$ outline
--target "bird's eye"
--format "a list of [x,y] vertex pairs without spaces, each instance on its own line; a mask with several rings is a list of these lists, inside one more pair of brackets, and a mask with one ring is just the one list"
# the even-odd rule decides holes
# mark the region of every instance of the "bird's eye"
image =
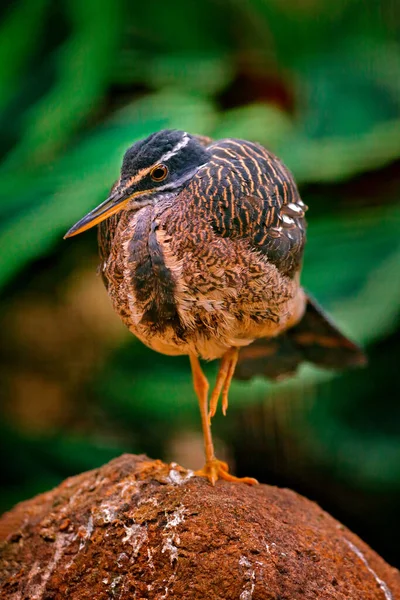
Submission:
[[159,182],[165,179],[168,173],[168,167],[162,164],[160,164],[156,166],[151,170],[150,175],[153,180],[154,181]]

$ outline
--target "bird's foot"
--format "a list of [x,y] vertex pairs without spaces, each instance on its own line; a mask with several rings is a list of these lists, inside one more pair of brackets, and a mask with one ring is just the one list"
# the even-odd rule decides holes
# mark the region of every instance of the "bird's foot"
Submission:
[[244,483],[250,485],[258,484],[258,481],[256,479],[248,477],[239,478],[234,476],[229,473],[229,468],[227,463],[214,458],[214,459],[207,461],[203,468],[195,472],[196,476],[206,477],[213,486],[219,478],[224,480],[235,483]]

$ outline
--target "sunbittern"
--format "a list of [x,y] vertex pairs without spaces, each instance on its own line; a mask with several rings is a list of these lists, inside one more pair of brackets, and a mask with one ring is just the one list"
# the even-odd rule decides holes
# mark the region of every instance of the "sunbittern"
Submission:
[[[114,307],[131,332],[150,348],[168,355],[188,355],[201,414],[207,464],[198,474],[206,476],[213,484],[218,478],[237,481],[228,471],[227,465],[215,457],[211,433],[211,419],[215,414],[220,396],[224,415],[228,406],[228,393],[233,375],[245,379],[258,374],[274,379],[293,374],[301,362],[308,361],[327,368],[340,368],[364,363],[363,352],[336,328],[299,284],[306,228],[305,215],[306,207],[300,197],[292,175],[279,159],[259,144],[237,139],[225,139],[217,141],[176,130],[163,130],[135,143],[125,153],[119,179],[106,200],[72,227],[64,237],[74,236],[99,223],[100,269]],[[203,359],[221,359],[217,380],[208,405],[208,382],[200,366],[199,357]],[[239,480],[254,484],[254,479],[244,478]]]

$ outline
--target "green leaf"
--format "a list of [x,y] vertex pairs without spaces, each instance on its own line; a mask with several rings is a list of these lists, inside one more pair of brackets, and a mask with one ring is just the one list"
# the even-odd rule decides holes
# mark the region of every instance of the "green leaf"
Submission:
[[361,135],[350,138],[333,137],[320,140],[312,140],[303,135],[288,136],[276,150],[278,154],[293,172],[298,182],[321,182],[340,181],[365,171],[381,168],[389,164],[400,155],[400,137],[398,133],[400,126],[400,119],[395,121],[377,125],[372,130]]
[[142,80],[155,89],[169,88],[207,95],[211,95],[219,92],[229,84],[233,76],[233,66],[229,58],[218,54],[208,54],[204,52],[198,54],[187,52],[183,53],[154,54],[147,59],[143,65],[144,69]]
[[258,142],[273,150],[285,141],[287,137],[291,135],[293,130],[293,125],[290,121],[287,115],[274,105],[253,104],[248,106],[238,108],[227,111],[222,114],[212,135],[216,139],[228,137],[253,140]]
[[189,7],[186,0],[174,0],[174,2],[158,2],[155,6],[154,2],[140,2],[135,4],[135,9],[132,13],[132,21],[130,31],[130,45],[143,50],[148,50],[154,54],[159,53],[167,54],[170,52],[183,54],[225,52],[232,42],[228,26],[221,27],[221,23],[227,24],[230,14],[224,5],[212,0],[204,0],[200,2],[192,2]]
[[[367,170],[380,168],[400,156],[400,79],[396,75],[400,70],[400,55],[398,47],[367,45],[367,40],[359,39],[349,42],[337,53],[319,53],[317,58],[309,61],[299,72],[298,99],[299,108],[297,125],[293,134],[284,139],[277,150],[290,167],[299,181],[337,181]],[[367,64],[369,68],[359,68],[363,64]]]
[[41,30],[48,0],[19,0],[9,11],[0,27],[0,82],[1,86],[0,103],[0,111],[12,97],[20,82],[21,77],[30,61],[35,49],[41,42]]
[[10,154],[2,169],[31,168],[54,158],[54,153],[64,146],[70,137],[99,104],[110,77],[118,39],[119,27],[119,2],[112,0],[102,0],[100,11],[97,0],[68,0],[69,14],[73,28],[73,34],[58,53],[58,80],[47,95],[30,110],[25,118],[23,138]]

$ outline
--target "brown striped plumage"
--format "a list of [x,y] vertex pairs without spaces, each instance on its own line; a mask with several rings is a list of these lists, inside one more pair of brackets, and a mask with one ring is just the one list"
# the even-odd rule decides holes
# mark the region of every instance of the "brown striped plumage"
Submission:
[[[255,338],[275,335],[300,318],[305,306],[304,294],[298,284],[298,272],[305,239],[304,205],[300,199],[292,177],[278,159],[256,144],[227,140],[210,144],[211,160],[201,168],[177,197],[163,199],[138,211],[118,213],[109,224],[106,220],[100,226],[101,269],[115,308],[132,332],[153,349],[168,354],[187,354],[193,352],[205,359],[219,358],[232,346],[245,346]],[[110,229],[115,232],[111,244]],[[128,278],[123,277],[124,271],[132,275]]]
[[[214,415],[220,393],[226,411],[228,389],[238,360],[237,375],[247,378],[258,372],[274,378],[293,373],[304,359],[324,366],[338,367],[362,362],[363,354],[329,322],[317,306],[307,297],[300,284],[300,272],[305,241],[305,206],[300,197],[292,175],[278,158],[257,143],[227,138],[216,142],[177,131],[164,131],[134,145],[125,156],[120,178],[114,187],[110,198],[71,229],[68,235],[74,235],[99,221],[100,269],[115,309],[132,332],[154,350],[171,355],[186,354],[190,356],[196,392],[199,398],[206,444],[207,464],[202,472],[213,481],[219,477],[232,480],[225,465],[215,460],[207,416]],[[207,384],[197,358],[209,359],[222,358],[217,384],[207,409]]]

